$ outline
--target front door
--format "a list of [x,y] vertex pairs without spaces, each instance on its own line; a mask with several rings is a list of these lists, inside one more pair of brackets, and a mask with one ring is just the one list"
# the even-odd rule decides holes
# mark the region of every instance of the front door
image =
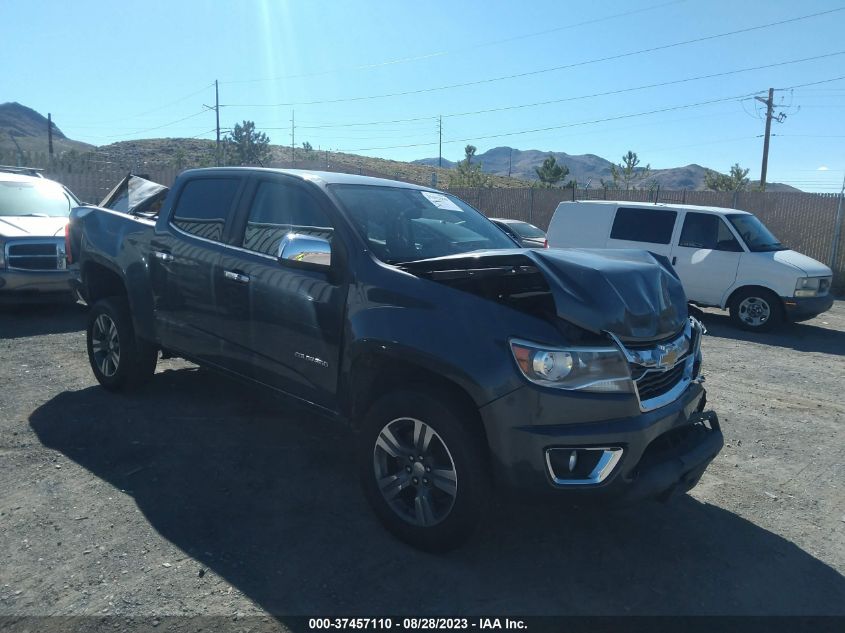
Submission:
[[[253,378],[296,396],[327,407],[332,407],[337,385],[343,318],[347,287],[337,272],[340,265],[338,243],[327,200],[323,200],[305,184],[289,177],[268,175],[255,182],[252,198],[238,232],[241,236],[237,252],[224,256],[217,284],[230,313],[241,315],[242,319],[236,326],[240,343],[252,351]],[[332,267],[321,270],[307,267],[296,262],[280,262],[277,256],[280,242],[289,232],[327,238],[333,246]]]
[[687,212],[683,220],[683,225],[678,242],[672,252],[672,262],[681,280],[689,300],[706,305],[719,305],[725,293],[734,283],[743,253],[743,249],[722,217],[716,214]]

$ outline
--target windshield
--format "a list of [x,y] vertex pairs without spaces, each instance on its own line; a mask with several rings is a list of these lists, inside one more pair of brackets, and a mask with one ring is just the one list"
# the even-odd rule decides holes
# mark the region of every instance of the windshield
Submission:
[[767,252],[783,250],[788,250],[768,229],[756,216],[748,214],[735,214],[726,216],[746,244],[750,251],[755,252]]
[[331,189],[346,210],[358,232],[379,259],[392,264],[489,249],[516,249],[515,243],[478,211],[451,195],[407,188],[363,185],[332,185]]
[[545,233],[537,227],[525,222],[508,222],[507,225],[518,235],[523,238],[545,238]]
[[41,182],[35,181],[14,181],[0,181],[0,216],[11,216],[58,217],[67,217],[72,207],[78,204],[77,200],[71,198],[67,193],[64,188],[54,182],[45,180]]

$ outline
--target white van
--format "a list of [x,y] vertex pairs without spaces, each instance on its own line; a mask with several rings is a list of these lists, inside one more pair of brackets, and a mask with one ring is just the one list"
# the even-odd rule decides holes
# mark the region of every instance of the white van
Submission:
[[690,302],[700,306],[728,308],[733,322],[750,330],[767,330],[783,320],[798,321],[809,319],[829,309],[833,302],[830,290],[833,271],[822,263],[783,246],[757,217],[747,212],[734,209],[701,206],[610,201],[561,202],[553,215],[547,234],[550,247],[645,249],[665,257],[671,262],[682,282]]

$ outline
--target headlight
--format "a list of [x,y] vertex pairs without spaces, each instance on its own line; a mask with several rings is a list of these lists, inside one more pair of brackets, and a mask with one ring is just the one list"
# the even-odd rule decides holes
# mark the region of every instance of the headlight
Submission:
[[794,296],[797,297],[813,297],[818,295],[819,293],[821,278],[811,278],[799,278],[796,284]]
[[510,345],[516,363],[522,373],[529,381],[542,386],[593,392],[618,392],[629,393],[633,391],[631,377],[627,362],[619,350],[615,348],[554,348],[512,338]]

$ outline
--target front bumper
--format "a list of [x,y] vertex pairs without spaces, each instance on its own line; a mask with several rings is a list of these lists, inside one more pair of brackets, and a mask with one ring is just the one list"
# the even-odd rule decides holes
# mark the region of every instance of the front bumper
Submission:
[[62,294],[69,295],[73,292],[72,281],[75,273],[72,269],[57,271],[42,271],[4,270],[0,269],[0,299],[16,301],[20,299],[48,297]]
[[[636,501],[691,489],[723,446],[723,437],[716,414],[703,411],[706,403],[705,392],[699,384],[692,384],[681,397],[670,404],[643,414],[634,399],[623,396],[564,394],[524,387],[485,406],[480,409],[493,459],[502,484],[522,495],[531,494],[567,496],[577,501],[598,500]],[[620,457],[600,482],[583,485],[556,482],[547,456],[549,449],[591,449],[601,447],[622,448]],[[561,417],[569,418],[573,422],[561,422]]]
[[786,318],[790,321],[795,322],[811,319],[828,310],[832,307],[834,299],[832,294],[828,293],[828,295],[820,297],[789,297],[783,298]]

